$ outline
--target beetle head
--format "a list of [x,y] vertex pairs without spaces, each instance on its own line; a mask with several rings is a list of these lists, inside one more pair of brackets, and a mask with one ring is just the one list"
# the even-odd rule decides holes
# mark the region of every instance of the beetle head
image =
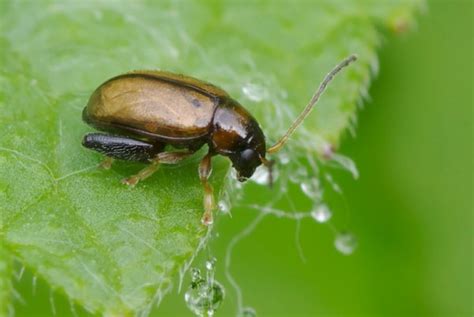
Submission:
[[213,150],[219,154],[229,157],[237,173],[238,180],[243,182],[252,176],[258,166],[262,164],[265,160],[266,149],[265,142],[265,137],[256,120],[239,104],[230,98],[226,103],[220,105],[216,111],[214,116],[212,138],[211,136]]
[[253,175],[257,167],[261,165],[265,159],[266,150],[265,143],[265,139],[263,133],[258,125],[256,121],[252,120],[252,122],[249,122],[247,128],[248,134],[246,138],[239,140],[238,145],[234,148],[233,152],[228,155],[231,161],[233,166],[237,173],[237,177],[239,181],[244,182]]
[[240,152],[235,153],[235,155],[230,156],[233,166],[237,172],[237,177],[239,181],[244,182],[253,175],[257,167],[262,164],[258,153],[254,149],[248,148]]

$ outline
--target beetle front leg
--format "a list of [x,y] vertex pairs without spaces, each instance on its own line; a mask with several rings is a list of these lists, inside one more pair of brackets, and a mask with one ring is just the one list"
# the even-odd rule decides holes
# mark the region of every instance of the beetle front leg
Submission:
[[213,216],[212,211],[215,205],[214,200],[213,189],[211,185],[208,180],[212,171],[212,167],[211,160],[212,156],[209,152],[202,160],[199,166],[199,176],[202,184],[204,188],[204,197],[203,201],[204,209],[204,213],[201,220],[202,223],[207,226],[213,224]]
[[158,169],[160,164],[177,164],[177,163],[195,153],[191,151],[182,151],[180,152],[163,152],[156,155],[156,157],[150,160],[150,165],[141,170],[136,174],[122,180],[122,183],[128,185],[132,187],[136,185],[140,181],[144,180],[154,174]]

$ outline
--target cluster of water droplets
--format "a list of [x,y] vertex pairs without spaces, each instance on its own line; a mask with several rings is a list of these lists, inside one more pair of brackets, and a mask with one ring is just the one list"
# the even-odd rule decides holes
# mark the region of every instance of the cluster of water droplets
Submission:
[[[354,162],[349,158],[333,152],[332,148],[323,144],[319,146],[322,150],[321,159],[316,159],[314,154],[308,152],[303,160],[295,161],[295,156],[291,154],[298,149],[290,145],[279,153],[275,167],[270,178],[268,167],[260,166],[249,181],[262,186],[268,186],[272,178],[275,194],[275,201],[261,207],[254,205],[247,205],[267,215],[272,215],[282,218],[289,218],[297,220],[309,218],[320,224],[328,224],[335,233],[334,243],[336,250],[346,255],[353,253],[357,245],[356,239],[351,233],[338,231],[331,223],[333,212],[328,204],[324,200],[324,190],[331,190],[340,194],[343,200],[343,192],[328,170],[321,171],[321,165],[332,168],[347,170],[356,180],[359,175]],[[274,206],[278,199],[288,194],[289,184],[295,184],[312,203],[312,207],[309,211],[281,210]],[[239,205],[242,194],[243,184],[235,180],[235,171],[231,171],[231,176],[235,181],[231,182],[228,196],[219,202],[219,210],[224,213],[230,213],[230,206],[234,204]]]
[[213,258],[205,262],[205,272],[203,276],[200,269],[196,268],[191,269],[191,282],[189,287],[184,296],[187,307],[197,316],[202,317],[209,317],[214,316],[216,311],[224,300],[225,294],[225,288],[214,278],[216,258]]

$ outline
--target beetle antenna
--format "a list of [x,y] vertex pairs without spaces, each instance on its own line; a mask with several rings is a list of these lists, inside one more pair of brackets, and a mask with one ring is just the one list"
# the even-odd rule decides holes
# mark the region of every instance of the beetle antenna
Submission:
[[321,83],[309,102],[301,113],[296,119],[284,135],[272,146],[267,150],[267,153],[272,154],[278,152],[284,145],[288,140],[291,135],[309,114],[317,102],[329,83],[334,77],[338,73],[344,68],[357,59],[357,55],[351,55],[345,59],[336,66],[329,72]]

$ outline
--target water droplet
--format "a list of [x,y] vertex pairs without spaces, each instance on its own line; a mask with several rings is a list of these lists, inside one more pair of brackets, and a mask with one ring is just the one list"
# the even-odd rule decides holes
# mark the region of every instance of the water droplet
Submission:
[[202,278],[201,279],[201,274],[200,270],[196,268],[193,268],[191,269],[192,283],[196,283],[200,281]]
[[251,307],[245,307],[244,306],[238,315],[238,317],[256,317],[257,315],[255,309],[254,309]]
[[311,178],[301,182],[300,186],[302,190],[305,194],[307,196],[314,199],[319,197],[320,195],[320,183],[318,179],[316,178]]
[[265,88],[259,85],[254,84],[250,83],[246,83],[242,88],[243,93],[247,96],[246,97],[253,101],[258,102],[262,101],[266,96],[267,94]]
[[317,206],[316,207],[312,212],[311,210],[311,215],[316,221],[320,223],[324,223],[328,221],[331,217],[332,215],[331,211],[327,205],[325,204],[321,204]]
[[[267,167],[263,166],[259,166],[251,178],[252,181],[260,185],[268,185],[270,179],[269,170]],[[274,168],[272,172],[273,182],[275,182],[276,181],[278,177],[278,173],[277,169]]]
[[336,236],[335,242],[335,246],[338,251],[345,255],[349,255],[352,254],[357,246],[357,240],[355,236],[350,233],[341,233]]
[[207,261],[206,260],[205,266],[208,271],[210,271],[214,270],[215,266],[215,264],[217,260],[214,256],[213,258]]
[[197,316],[213,316],[216,310],[221,304],[224,298],[225,294],[224,288],[221,284],[214,280],[212,282],[208,282],[202,279],[196,283],[191,283],[190,287],[184,295],[186,304],[189,309]]
[[290,156],[285,152],[281,152],[279,156],[279,160],[282,165],[285,165],[289,163],[290,161]]
[[302,167],[300,167],[295,171],[291,173],[290,173],[289,177],[291,182],[296,183],[300,183],[308,177],[308,172],[306,168]]
[[228,201],[224,200],[220,200],[218,203],[218,207],[221,212],[227,214],[230,212],[230,205]]

